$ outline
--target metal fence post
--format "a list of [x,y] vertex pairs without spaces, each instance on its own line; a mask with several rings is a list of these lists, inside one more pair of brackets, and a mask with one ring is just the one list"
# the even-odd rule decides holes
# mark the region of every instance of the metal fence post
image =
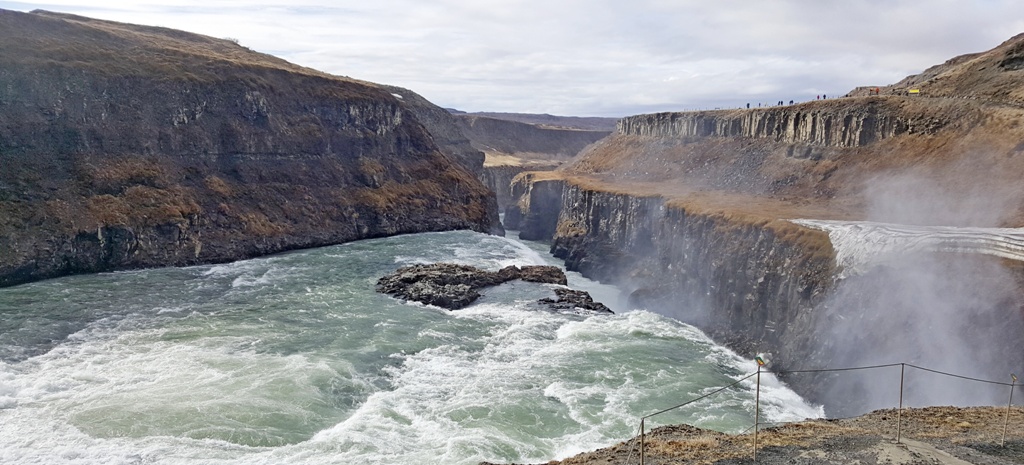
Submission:
[[1015,383],[1017,379],[1016,376],[1011,374],[1012,383],[1010,389],[1008,404],[1004,420],[1004,425],[1000,447],[1005,447],[1005,440],[1008,423],[1008,420],[1011,409],[1012,403],[1013,391],[1015,387]]
[[761,365],[759,361],[757,370],[755,404],[755,418],[753,442],[753,459],[756,463],[757,457],[758,435],[759,409],[760,381]]
[[901,437],[901,417],[903,402],[904,380],[905,363],[901,363],[900,391],[899,398],[899,406],[897,418],[897,432],[896,443],[900,443]]
[[640,428],[641,429],[640,436],[640,465],[645,465],[645,418],[642,418]]

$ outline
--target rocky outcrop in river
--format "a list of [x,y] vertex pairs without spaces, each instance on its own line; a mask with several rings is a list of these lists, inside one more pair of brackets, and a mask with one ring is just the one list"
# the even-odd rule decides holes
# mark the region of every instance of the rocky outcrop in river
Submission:
[[[480,290],[514,280],[520,280],[528,282],[567,285],[565,274],[556,266],[508,266],[495,272],[483,270],[472,266],[447,263],[436,263],[427,265],[414,265],[400,268],[391,274],[381,277],[377,282],[375,290],[398,298],[454,310],[463,308],[475,302],[481,295]],[[561,288],[555,288],[556,299],[543,298],[538,301],[555,311],[580,311],[592,314],[611,314],[611,310],[599,302],[594,302],[588,292]]]
[[74,273],[228,261],[287,250],[404,233],[458,229],[500,233],[495,198],[477,179],[483,157],[458,136],[446,113],[407,91],[326,74],[246,49],[233,42],[162,28],[144,27],[47,12],[22,13],[0,10],[0,167],[0,286]]

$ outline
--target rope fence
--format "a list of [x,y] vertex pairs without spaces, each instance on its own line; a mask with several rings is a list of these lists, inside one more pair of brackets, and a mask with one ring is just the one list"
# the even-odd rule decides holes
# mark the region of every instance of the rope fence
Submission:
[[[902,421],[906,368],[911,368],[940,375],[969,381],[1009,387],[1009,397],[1003,425],[1000,447],[1005,447],[1006,434],[1010,412],[1012,408],[1013,396],[1018,380],[1016,374],[1010,374],[1011,382],[1006,382],[984,379],[951,373],[906,363],[893,363],[877,365],[841,368],[783,370],[772,373],[779,375],[810,373],[820,373],[853,371],[900,367],[900,375],[899,402],[897,412],[897,426],[896,443],[901,443]],[[738,385],[743,382],[756,377],[754,424],[745,430],[742,435],[753,429],[753,448],[752,455],[753,461],[757,460],[759,416],[760,408],[760,378],[764,361],[758,356],[757,361],[757,371],[743,376],[732,383],[700,396],[674,406],[640,417],[639,434],[629,441],[629,451],[625,464],[631,464],[639,443],[639,465],[645,465],[646,423],[648,419],[680,408],[713,396]]]

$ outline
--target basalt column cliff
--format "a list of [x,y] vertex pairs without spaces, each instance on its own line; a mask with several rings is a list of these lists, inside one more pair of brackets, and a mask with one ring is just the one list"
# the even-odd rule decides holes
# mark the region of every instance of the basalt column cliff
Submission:
[[[616,131],[555,172],[521,174],[512,184],[519,203],[505,216],[517,218],[523,237],[552,239],[552,252],[566,260],[567,268],[630,288],[634,304],[691,322],[746,355],[769,354],[774,370],[850,366],[909,361],[989,379],[1022,368],[1006,348],[1024,345],[1023,276],[1019,260],[994,259],[950,246],[908,256],[895,255],[875,267],[853,270],[837,260],[837,246],[844,245],[844,253],[857,253],[856,239],[792,221],[803,218],[848,222],[863,221],[945,228],[942,234],[961,228],[1024,227],[1024,127],[1024,75],[1024,38],[1016,37],[991,51],[957,58],[893,85],[859,89],[844,97],[769,108],[641,115],[621,119]],[[840,414],[891,404],[872,404],[873,386],[816,375],[794,380],[794,388]],[[943,387],[976,397],[919,396],[918,402],[996,402],[968,387]]]
[[441,132],[444,121],[421,122],[418,117],[429,117],[431,105],[409,92],[318,72],[249,50],[233,42],[168,29],[136,26],[45,12],[0,12],[0,286],[80,272],[227,261],[286,250],[403,233],[467,228],[485,232],[499,230],[495,197],[476,178],[483,156],[455,140],[430,136],[429,127]]

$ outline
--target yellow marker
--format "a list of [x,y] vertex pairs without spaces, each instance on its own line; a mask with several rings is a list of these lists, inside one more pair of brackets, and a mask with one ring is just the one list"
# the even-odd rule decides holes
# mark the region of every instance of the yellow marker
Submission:
[[755,358],[755,362],[756,360],[758,366],[764,366],[765,364],[764,360],[759,356],[758,356],[756,357]]

